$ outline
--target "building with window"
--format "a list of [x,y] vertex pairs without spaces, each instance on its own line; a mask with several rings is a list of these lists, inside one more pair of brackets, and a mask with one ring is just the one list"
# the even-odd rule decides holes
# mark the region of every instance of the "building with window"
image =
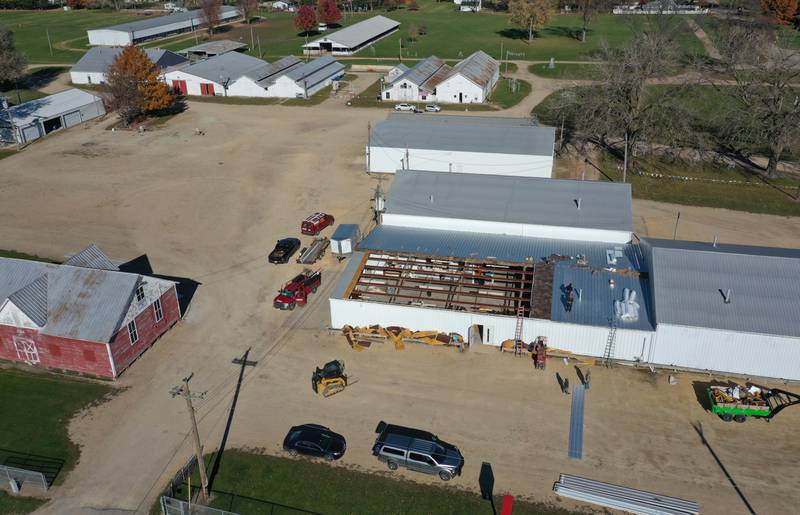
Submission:
[[123,271],[95,246],[91,245],[61,264],[6,258],[0,258],[0,359],[50,369],[67,371],[114,380],[173,325],[181,318],[181,314],[176,285],[173,281]]
[[[163,16],[149,17],[144,19],[103,28],[86,30],[90,45],[103,46],[124,46],[167,37],[171,35],[190,32],[202,27],[206,24],[202,10],[198,9],[190,11],[175,13]],[[220,23],[228,23],[242,18],[241,14],[235,6],[221,6],[219,14]]]
[[381,95],[382,100],[399,101],[455,103],[482,103],[488,100],[499,78],[499,63],[483,51],[478,51],[451,67],[436,55],[426,58],[401,74],[391,73],[386,77]]
[[[70,81],[75,84],[104,84],[106,80],[106,71],[122,51],[124,47],[93,47],[70,69]],[[150,60],[158,66],[163,71],[187,62],[188,59],[168,50],[155,48],[151,49],[144,49]]]

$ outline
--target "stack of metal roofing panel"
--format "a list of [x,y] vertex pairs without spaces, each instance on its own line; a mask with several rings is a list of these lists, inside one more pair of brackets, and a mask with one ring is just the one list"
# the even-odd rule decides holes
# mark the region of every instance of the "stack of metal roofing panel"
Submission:
[[582,459],[583,428],[584,414],[584,400],[585,386],[581,384],[575,386],[573,390],[569,438],[569,445],[568,454],[570,458],[577,459]]
[[642,515],[695,515],[699,513],[699,504],[695,502],[661,495],[650,492],[623,487],[566,474],[561,474],[558,482],[554,484],[553,489],[558,495],[619,510]]

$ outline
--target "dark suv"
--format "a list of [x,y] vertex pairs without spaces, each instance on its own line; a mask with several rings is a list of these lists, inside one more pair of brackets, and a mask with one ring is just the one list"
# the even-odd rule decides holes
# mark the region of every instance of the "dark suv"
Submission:
[[441,440],[430,432],[388,424],[382,421],[376,427],[377,438],[373,448],[373,455],[377,456],[380,461],[385,462],[390,470],[395,470],[401,466],[413,470],[429,474],[437,474],[443,481],[447,481],[460,474],[464,463],[464,458],[457,447]]

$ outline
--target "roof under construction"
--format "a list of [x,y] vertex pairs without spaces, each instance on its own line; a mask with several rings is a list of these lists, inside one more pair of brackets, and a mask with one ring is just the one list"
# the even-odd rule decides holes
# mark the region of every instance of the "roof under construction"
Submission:
[[398,170],[386,201],[386,214],[498,222],[620,231],[632,231],[632,205],[630,184],[593,181],[568,180],[490,175],[449,173],[412,170]]

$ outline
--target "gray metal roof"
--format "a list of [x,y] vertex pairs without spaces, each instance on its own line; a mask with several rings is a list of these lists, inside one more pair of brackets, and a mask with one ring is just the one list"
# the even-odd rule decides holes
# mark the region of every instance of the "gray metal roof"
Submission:
[[[717,244],[651,239],[644,239],[641,244],[643,252],[647,256],[654,296],[654,311],[657,323],[661,323],[753,333],[800,337],[800,303],[797,298],[800,287],[800,250]],[[731,289],[731,302],[726,304],[723,297]]]
[[90,246],[66,260],[63,264],[67,265],[106,270],[118,271],[119,269],[95,244],[91,244]]
[[[616,320],[618,328],[654,331],[654,325],[649,310],[650,288],[647,279],[641,276],[630,274],[622,274],[600,269],[578,266],[574,262],[564,261],[556,265],[553,283],[553,294],[551,308],[551,320],[593,326],[608,327],[615,316],[614,301],[622,300],[625,287],[636,292],[639,318],[635,321]],[[566,311],[566,288],[568,284],[581,291],[580,300],[576,292],[571,312]],[[610,280],[614,281],[612,289]]]
[[210,55],[218,55],[232,51],[235,51],[247,48],[248,45],[244,43],[230,40],[216,40],[197,45],[178,51],[178,53],[183,54],[196,53]]
[[632,205],[630,184],[606,182],[474,174],[466,174],[409,170],[398,170],[386,200],[386,213],[469,220],[473,220],[622,231],[632,231]]
[[[596,267],[614,267],[620,269],[627,268],[637,270],[641,269],[641,257],[637,246],[629,244],[625,245],[504,235],[380,225],[367,235],[358,246],[358,250],[367,250],[391,252],[447,258],[468,259],[483,261],[496,261],[502,263],[529,263],[539,261],[554,255],[574,257],[584,256],[590,265]],[[609,254],[621,254],[613,263],[609,258]]]
[[416,63],[412,68],[408,69],[394,80],[392,84],[405,80],[417,85],[421,86],[432,76],[443,67],[450,69],[443,60],[435,56],[431,56]]
[[[145,30],[182,22],[193,20],[195,24],[199,25],[204,23],[204,16],[201,9],[184,12],[171,14],[163,16],[151,17],[144,19],[92,30],[109,30],[125,32],[133,32]],[[239,13],[236,7],[232,6],[220,6],[220,20],[228,19],[238,17]]]
[[462,75],[472,82],[481,87],[486,87],[492,80],[495,74],[499,72],[499,63],[494,59],[483,51],[479,50],[474,53],[454,66],[450,75],[451,76],[458,74]]
[[370,142],[373,147],[433,149],[432,150],[547,156],[553,156],[555,137],[555,128],[532,125],[529,119],[500,118],[476,116],[428,115],[391,115],[373,126]]
[[247,73],[246,76],[254,80],[264,87],[268,87],[278,77],[283,73],[296,67],[302,65],[303,61],[295,56],[290,55],[282,58],[270,64],[269,63],[262,67],[256,68]]
[[[124,49],[121,47],[91,47],[71,69],[71,71],[78,72],[90,72],[105,73],[107,69]],[[187,59],[171,51],[158,48],[149,48],[144,50],[150,59],[162,69],[177,65],[186,62]]]
[[335,60],[332,56],[326,55],[290,69],[286,74],[287,77],[300,84],[305,83],[307,87],[311,87],[329,78],[333,75],[337,75],[344,71],[345,66]]
[[361,261],[365,253],[356,251],[349,258],[349,260],[339,278],[335,287],[328,298],[342,299],[353,278],[358,271]]
[[219,83],[228,80],[232,81],[244,76],[257,75],[261,73],[270,66],[268,62],[248,55],[236,52],[229,52],[200,61],[183,67],[180,71],[196,76]]
[[388,31],[396,29],[401,23],[379,15],[378,15],[326,35],[310,42],[306,46],[314,46],[321,41],[328,40],[346,48],[356,48]]
[[3,118],[8,119],[9,114],[16,126],[23,126],[32,123],[38,119],[49,119],[81,108],[96,102],[103,103],[100,97],[83,90],[73,88],[14,106],[7,110],[2,112]]
[[[117,331],[130,305],[134,290],[140,279],[140,275],[15,259],[1,258],[0,263],[0,300],[14,297],[12,301],[27,313],[31,310],[36,313],[43,304],[41,296],[45,293],[41,287],[41,276],[47,276],[46,298],[47,316],[36,315],[40,321],[46,321],[41,330],[43,334],[90,341],[108,342]],[[39,284],[35,287],[30,286],[38,280]]]
[[12,302],[32,320],[37,326],[42,327],[46,324],[48,312],[48,282],[47,275],[45,274],[21,289],[8,296],[8,300]]

